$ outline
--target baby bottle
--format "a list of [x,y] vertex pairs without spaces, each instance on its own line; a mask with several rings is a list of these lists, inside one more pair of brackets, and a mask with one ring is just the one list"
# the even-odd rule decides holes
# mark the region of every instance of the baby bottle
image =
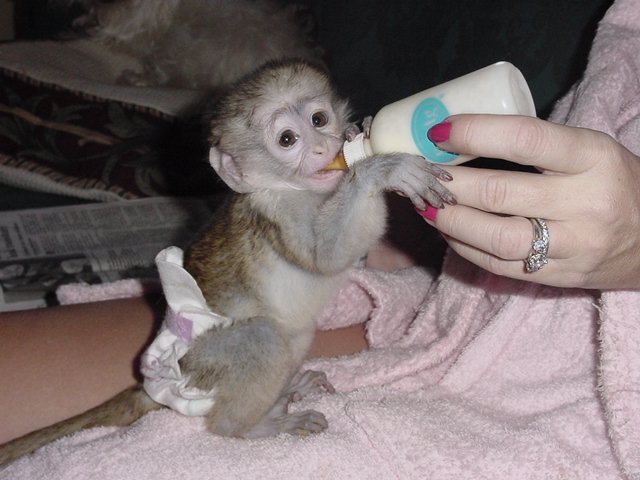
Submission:
[[383,107],[374,117],[368,139],[361,133],[352,142],[345,142],[343,152],[346,168],[361,159],[375,154],[402,152],[420,155],[433,163],[455,165],[469,160],[474,157],[446,152],[437,148],[429,139],[427,135],[430,128],[451,115],[464,113],[511,114],[535,116],[535,108],[531,93],[522,73],[511,63],[502,61],[486,67],[421,92]]

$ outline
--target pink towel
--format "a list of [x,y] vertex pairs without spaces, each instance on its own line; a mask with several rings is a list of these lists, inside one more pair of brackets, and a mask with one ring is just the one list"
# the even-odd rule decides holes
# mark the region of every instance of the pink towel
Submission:
[[[303,400],[297,408],[313,408],[325,413],[330,423],[328,431],[307,437],[282,436],[257,440],[228,439],[207,434],[200,418],[188,418],[171,411],[155,411],[129,427],[93,429],[60,440],[0,471],[0,479],[80,479],[269,478],[532,479],[640,479],[640,291],[604,292],[552,288],[496,277],[449,253],[438,279],[417,267],[392,273],[359,270],[354,272],[334,303],[318,323],[324,329],[366,321],[371,350],[357,355],[310,361],[304,367],[325,370],[339,393],[317,395]],[[636,0],[618,0],[601,23],[584,80],[559,104],[553,120],[601,129],[619,138],[634,152],[640,153],[640,10]]]

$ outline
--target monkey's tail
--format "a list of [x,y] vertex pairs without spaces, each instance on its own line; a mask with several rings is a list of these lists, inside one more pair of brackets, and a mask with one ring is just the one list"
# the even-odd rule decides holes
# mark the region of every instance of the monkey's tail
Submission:
[[45,445],[57,439],[71,434],[83,429],[101,426],[124,426],[132,423],[150,411],[163,407],[154,401],[146,393],[140,384],[123,391],[112,398],[94,408],[76,416],[20,437],[0,446],[0,466],[24,455],[28,454]]

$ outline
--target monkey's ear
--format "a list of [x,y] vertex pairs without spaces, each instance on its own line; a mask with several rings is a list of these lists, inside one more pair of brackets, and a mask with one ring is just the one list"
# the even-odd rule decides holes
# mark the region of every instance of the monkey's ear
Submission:
[[219,150],[216,146],[210,148],[209,157],[209,162],[222,180],[233,190],[239,193],[249,193],[255,191],[255,187],[244,172],[240,163],[232,156]]

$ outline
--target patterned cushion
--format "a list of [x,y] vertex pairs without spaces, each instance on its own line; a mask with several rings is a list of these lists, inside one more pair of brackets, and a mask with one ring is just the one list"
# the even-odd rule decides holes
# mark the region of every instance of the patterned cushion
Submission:
[[99,190],[127,199],[158,195],[173,195],[210,193],[221,188],[206,160],[205,136],[197,121],[184,121],[154,109],[89,95],[37,80],[8,70],[0,69],[0,165],[4,179],[13,172],[21,177],[43,176],[46,180],[66,185],[73,190]]

